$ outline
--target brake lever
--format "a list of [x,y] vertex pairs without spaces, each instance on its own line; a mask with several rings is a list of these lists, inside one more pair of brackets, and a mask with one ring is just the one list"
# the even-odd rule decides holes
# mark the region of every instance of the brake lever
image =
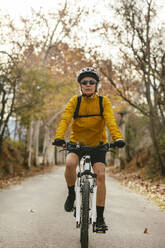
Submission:
[[68,149],[64,148],[60,150],[58,151],[61,152],[66,150]]
[[113,150],[109,149],[110,152],[115,153],[116,153],[116,150]]

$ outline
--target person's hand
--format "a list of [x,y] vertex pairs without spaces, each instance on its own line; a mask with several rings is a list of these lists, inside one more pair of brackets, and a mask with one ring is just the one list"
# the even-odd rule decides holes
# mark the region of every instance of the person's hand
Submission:
[[66,144],[65,140],[57,138],[57,139],[54,140],[53,145],[60,146],[65,146]]
[[125,144],[124,140],[120,139],[119,139],[115,141],[114,144],[115,146],[119,148],[123,148],[125,145]]

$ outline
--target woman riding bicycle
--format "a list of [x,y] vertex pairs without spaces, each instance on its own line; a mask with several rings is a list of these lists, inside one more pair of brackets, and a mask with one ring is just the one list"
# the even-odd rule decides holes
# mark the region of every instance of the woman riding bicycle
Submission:
[[[118,127],[114,118],[112,107],[110,100],[105,96],[102,97],[97,94],[97,90],[100,79],[98,73],[92,68],[88,67],[82,69],[78,74],[77,81],[79,82],[82,94],[81,96],[73,96],[69,101],[66,108],[63,113],[62,118],[60,122],[56,132],[54,144],[58,146],[64,146],[65,142],[64,137],[67,129],[73,117],[72,127],[72,131],[70,137],[70,142],[81,142],[83,145],[96,146],[100,144],[100,141],[103,144],[107,143],[105,128],[107,126],[112,138],[115,142],[115,145],[120,148],[124,147],[125,143],[123,139],[122,135]],[[97,176],[97,215],[96,226],[101,227],[106,227],[103,214],[104,210],[106,193],[105,178],[105,160],[106,152],[104,151],[94,150],[91,155],[91,159],[94,172]],[[75,196],[76,168],[80,159],[84,155],[74,149],[69,152],[67,156],[66,161],[65,177],[68,188],[68,195],[64,207],[67,212],[72,211],[74,206]]]

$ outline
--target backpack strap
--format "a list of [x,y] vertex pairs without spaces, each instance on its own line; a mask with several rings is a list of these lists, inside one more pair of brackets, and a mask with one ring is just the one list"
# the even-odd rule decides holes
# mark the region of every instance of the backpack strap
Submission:
[[99,102],[100,110],[100,114],[88,115],[79,115],[79,112],[81,101],[82,96],[78,96],[77,99],[77,104],[74,114],[73,118],[75,119],[85,117],[100,116],[104,117],[103,116],[103,103],[102,105],[103,100],[103,96],[99,96]]
[[81,100],[82,96],[78,96],[77,99],[77,104],[74,114],[73,118],[75,119],[79,117],[78,116]]
[[103,96],[99,96],[99,100],[100,110],[100,116],[103,116]]

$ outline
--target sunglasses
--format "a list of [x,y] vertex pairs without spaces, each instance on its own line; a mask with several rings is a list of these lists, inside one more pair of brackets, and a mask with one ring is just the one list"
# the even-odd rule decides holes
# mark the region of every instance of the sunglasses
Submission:
[[97,83],[97,82],[93,80],[89,80],[88,82],[88,80],[85,80],[80,82],[82,85],[88,85],[86,84],[93,85]]

